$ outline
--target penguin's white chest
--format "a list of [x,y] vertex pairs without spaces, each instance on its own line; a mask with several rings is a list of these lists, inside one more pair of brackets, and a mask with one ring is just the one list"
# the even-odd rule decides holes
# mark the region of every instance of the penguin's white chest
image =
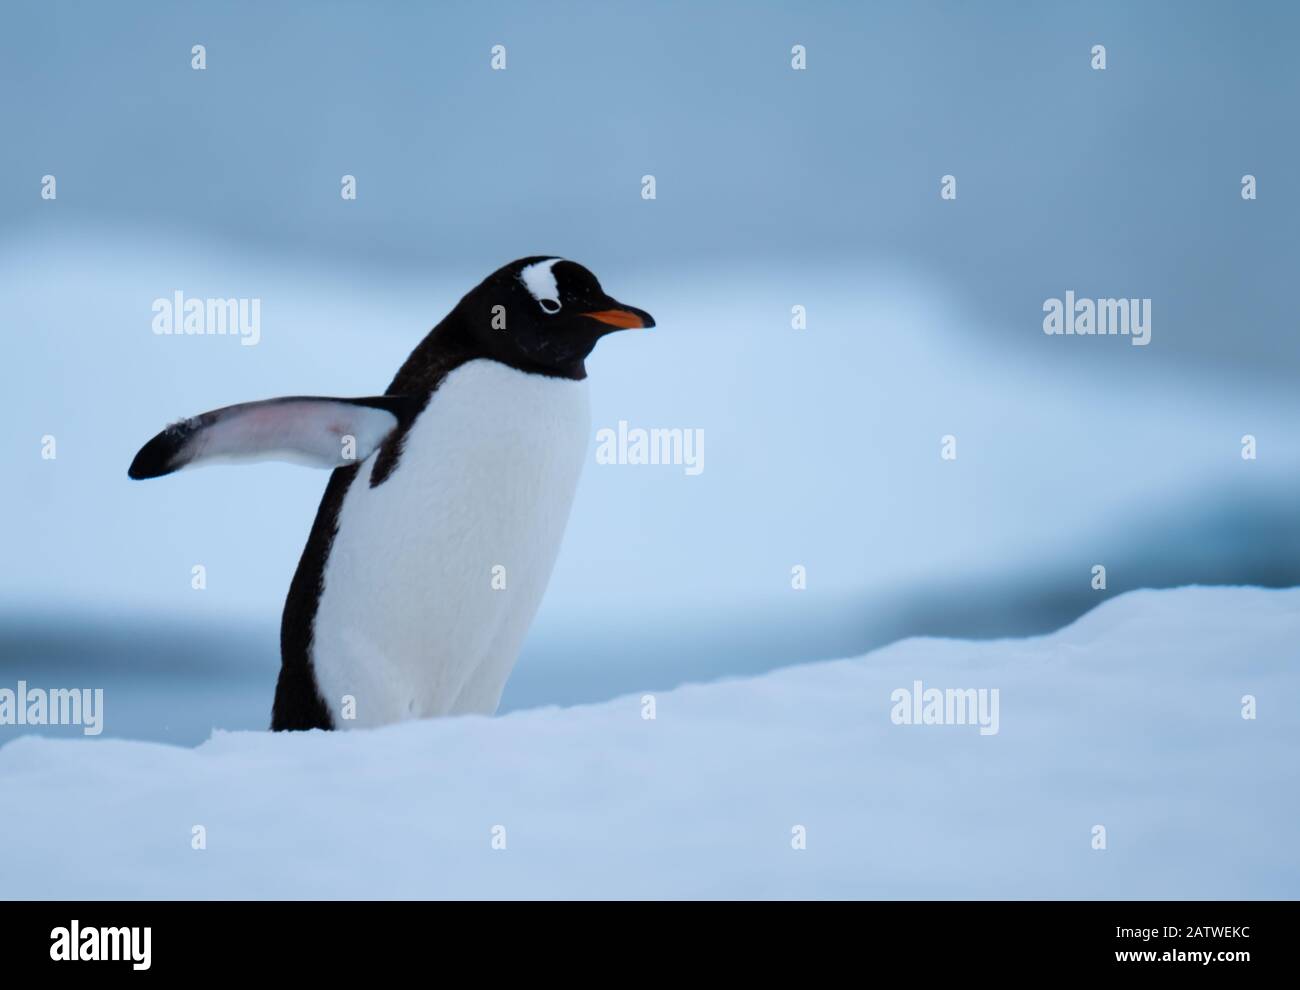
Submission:
[[415,717],[494,712],[525,635],[539,605],[558,552],[587,447],[589,412],[586,382],[525,374],[493,361],[474,360],[449,373],[408,432],[397,468],[377,488],[369,486],[374,457],[362,465],[341,506],[313,631],[312,657],[318,686],[338,728],[373,726]]

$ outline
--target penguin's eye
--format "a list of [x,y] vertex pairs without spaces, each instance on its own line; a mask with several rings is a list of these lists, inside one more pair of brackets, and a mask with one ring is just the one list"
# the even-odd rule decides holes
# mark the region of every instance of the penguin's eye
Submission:
[[553,315],[561,310],[561,304],[558,300],[543,298],[538,300],[540,307],[548,314]]

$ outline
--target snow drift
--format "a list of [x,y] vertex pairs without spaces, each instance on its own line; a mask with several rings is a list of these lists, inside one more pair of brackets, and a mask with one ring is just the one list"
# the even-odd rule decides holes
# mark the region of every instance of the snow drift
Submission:
[[[1287,898],[1300,896],[1297,808],[1300,798],[1300,589],[1186,588],[1132,593],[1108,601],[1066,629],[1040,639],[976,642],[910,639],[856,659],[789,667],[760,677],[681,687],[652,699],[636,694],[593,706],[410,723],[374,731],[326,734],[218,733],[196,749],[106,739],[13,738],[0,748],[0,895],[11,897],[450,897]],[[896,725],[892,695],[920,680],[927,689],[998,689],[998,732],[981,734],[977,725]],[[1258,717],[1244,718],[1249,695]]]

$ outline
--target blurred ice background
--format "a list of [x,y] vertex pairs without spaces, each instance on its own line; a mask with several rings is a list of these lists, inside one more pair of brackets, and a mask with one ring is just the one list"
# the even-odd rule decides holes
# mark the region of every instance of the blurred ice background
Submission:
[[[198,744],[211,730],[265,727],[278,660],[277,616],[327,475],[285,465],[195,470],[148,485],[128,482],[125,469],[137,447],[170,419],[232,402],[292,393],[379,393],[412,346],[482,276],[519,255],[554,252],[591,266],[612,294],[654,313],[658,329],[606,339],[590,361],[594,424],[703,428],[706,470],[588,465],[553,581],[502,708],[574,703],[862,652],[907,635],[1016,636],[1053,630],[1118,591],[1196,583],[1300,584],[1297,314],[1288,288],[1297,268],[1295,9],[1182,3],[1060,5],[482,4],[308,6],[10,3],[0,16],[0,284],[7,477],[0,489],[0,685],[105,687],[107,735]],[[1152,297],[1153,342],[1044,336],[1041,303],[1070,289],[1082,296]],[[153,335],[150,303],[174,293],[262,299],[262,342]],[[958,461],[939,460],[942,435],[958,436]],[[1259,177],[1259,201],[1239,198],[1244,173]],[[1091,45],[1107,45],[1108,69],[1088,69]],[[791,565],[808,567],[808,591],[790,590]],[[957,176],[958,200],[940,201],[941,175]],[[339,199],[341,175],[357,176],[358,200]],[[489,70],[492,45],[507,46],[508,70]],[[794,43],[808,47],[808,71],[789,68]],[[190,47],[206,44],[208,69],[190,70]],[[1239,457],[1244,433],[1258,437],[1258,461]],[[42,175],[57,176],[58,200],[39,198]],[[807,306],[808,330],[790,329],[792,305]],[[1108,591],[1089,587],[1095,563],[1108,567]],[[193,564],[207,566],[208,590],[190,589]],[[658,199],[640,199],[642,175],[656,175]],[[43,435],[57,437],[57,461],[39,458]]]

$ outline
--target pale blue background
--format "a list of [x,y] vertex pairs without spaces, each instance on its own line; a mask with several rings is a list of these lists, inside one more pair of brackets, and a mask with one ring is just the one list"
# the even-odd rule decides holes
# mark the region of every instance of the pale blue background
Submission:
[[[908,634],[1013,636],[1055,628],[1097,603],[1088,568],[1105,561],[1114,591],[1197,582],[1287,585],[1299,582],[1296,307],[1297,13],[1286,4],[745,4],[701,4],[7,4],[0,14],[0,259],[6,416],[0,683],[105,686],[107,734],[197,743],[210,729],[264,726],[278,657],[275,623],[325,476],[288,467],[216,468],[140,486],[124,477],[134,449],[169,419],[227,403],[291,392],[378,393],[409,349],[475,281],[514,256],[555,252],[588,264],[612,293],[657,315],[653,334],[607,341],[591,360],[594,423],[704,428],[706,472],[588,467],[553,584],[505,700],[506,707],[571,703],[860,651]],[[263,343],[158,338],[149,333],[150,301],[176,291],[263,299]],[[1044,337],[1041,303],[1066,292],[1153,298],[1153,344]],[[1243,432],[1260,436],[1261,461],[1246,466],[1236,453]],[[938,461],[939,436],[953,432],[962,444],[956,465]],[[791,564],[809,567],[808,592],[789,591]],[[209,567],[209,591],[190,591],[189,567]],[[1240,200],[1242,174],[1259,177],[1259,201]],[[358,201],[339,200],[342,174],[358,176]],[[939,177],[958,177],[958,201],[939,200]],[[809,331],[789,329],[794,303],[809,307]],[[509,70],[489,71],[489,50],[506,44]],[[792,44],[808,46],[808,71],[790,70]],[[44,434],[58,437],[58,461],[38,459]],[[189,69],[192,44],[207,45],[207,71]],[[39,199],[43,174],[58,176],[58,200]],[[1094,43],[1107,45],[1108,69],[1088,68]],[[658,178],[654,203],[638,195],[645,173]]]

